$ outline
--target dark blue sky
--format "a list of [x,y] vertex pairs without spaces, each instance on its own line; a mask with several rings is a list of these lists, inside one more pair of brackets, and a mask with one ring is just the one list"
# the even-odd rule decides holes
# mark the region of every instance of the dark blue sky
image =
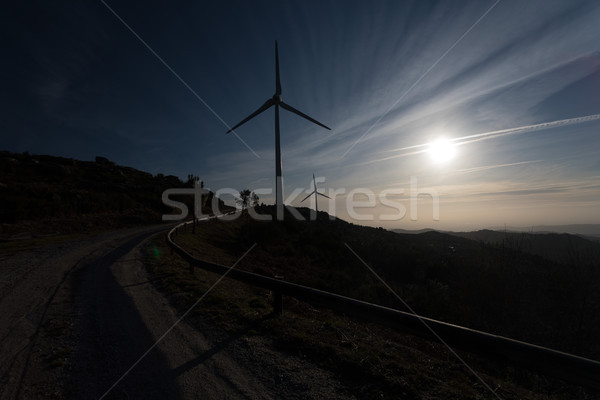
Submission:
[[[284,101],[331,127],[331,133],[287,112],[282,112],[282,148],[286,195],[296,188],[309,188],[312,173],[325,178],[321,190],[365,188],[379,194],[384,190],[410,189],[411,177],[416,177],[420,188],[428,188],[440,195],[440,221],[434,222],[424,203],[419,221],[359,221],[384,226],[460,228],[507,224],[512,225],[600,222],[600,119],[600,4],[596,1],[417,1],[187,2],[176,5],[155,1],[105,2],[157,53],[153,54],[101,1],[27,2],[4,6],[0,18],[4,52],[1,66],[1,149],[91,160],[97,155],[156,174],[199,175],[210,188],[268,188],[274,185],[273,113],[272,109],[236,130],[258,157],[226,130],[260,106],[274,91],[274,41],[278,39]],[[455,158],[442,163],[430,159],[425,144],[440,137],[456,141]],[[335,205],[339,215],[346,218],[344,194]],[[460,138],[503,130],[471,140]],[[547,126],[513,129],[548,122]],[[585,120],[557,121],[588,116]]]

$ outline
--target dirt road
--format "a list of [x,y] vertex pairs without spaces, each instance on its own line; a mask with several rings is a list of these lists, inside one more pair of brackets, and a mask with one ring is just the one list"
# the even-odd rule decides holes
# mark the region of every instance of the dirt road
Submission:
[[251,336],[204,335],[183,321],[178,324],[138,364],[134,365],[140,358],[180,318],[163,296],[155,290],[146,274],[141,253],[141,243],[165,227],[149,227],[117,232],[26,251],[0,259],[0,399],[23,399],[64,397],[86,399],[161,398],[251,399],[302,398],[353,398],[344,394],[339,382],[328,373],[301,359],[274,351],[267,339]]

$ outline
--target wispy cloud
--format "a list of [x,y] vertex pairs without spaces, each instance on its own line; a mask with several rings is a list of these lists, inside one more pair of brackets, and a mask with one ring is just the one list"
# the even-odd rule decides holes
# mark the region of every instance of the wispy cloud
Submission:
[[391,104],[361,136],[343,153],[342,158],[346,156],[365,136],[369,134],[374,127],[412,91],[436,66],[461,42],[492,10],[501,0],[496,0],[462,35],[445,51],[428,67],[422,75],[421,75]]
[[485,171],[493,169],[503,168],[508,167],[524,165],[541,162],[543,160],[532,160],[528,161],[525,161],[510,163],[490,165],[487,165],[462,169],[451,170],[450,173],[452,175],[459,175],[468,174]]

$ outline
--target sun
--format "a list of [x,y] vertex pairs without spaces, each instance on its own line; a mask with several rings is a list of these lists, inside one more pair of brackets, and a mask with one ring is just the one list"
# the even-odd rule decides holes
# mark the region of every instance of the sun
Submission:
[[441,138],[429,143],[427,151],[432,160],[437,163],[444,163],[454,158],[456,154],[456,146],[450,141],[444,138]]

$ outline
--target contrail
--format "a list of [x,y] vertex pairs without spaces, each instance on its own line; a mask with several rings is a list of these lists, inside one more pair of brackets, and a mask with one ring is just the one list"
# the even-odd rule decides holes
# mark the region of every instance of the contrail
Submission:
[[547,129],[592,121],[600,119],[600,114],[596,114],[592,115],[554,121],[520,127],[488,132],[452,139],[449,141],[456,142],[460,142],[456,145],[461,145],[481,140],[490,139],[502,136]]
[[451,171],[452,174],[456,175],[465,174],[487,170],[506,167],[536,163],[543,161],[544,160],[528,160],[530,161],[525,161],[509,163],[489,165],[482,166],[463,169]]
[[[600,120],[600,113],[587,116],[579,117],[536,124],[506,129],[487,132],[465,136],[457,138],[449,139],[450,142],[453,142],[457,145],[462,145],[482,140],[494,139],[498,137],[517,134],[534,131],[582,123],[596,120]],[[407,150],[413,150],[409,153],[392,156],[381,159],[381,160],[415,154],[425,151],[426,150],[416,151],[414,149],[420,149],[428,147],[430,143],[426,143],[385,151],[388,152],[403,152]]]

